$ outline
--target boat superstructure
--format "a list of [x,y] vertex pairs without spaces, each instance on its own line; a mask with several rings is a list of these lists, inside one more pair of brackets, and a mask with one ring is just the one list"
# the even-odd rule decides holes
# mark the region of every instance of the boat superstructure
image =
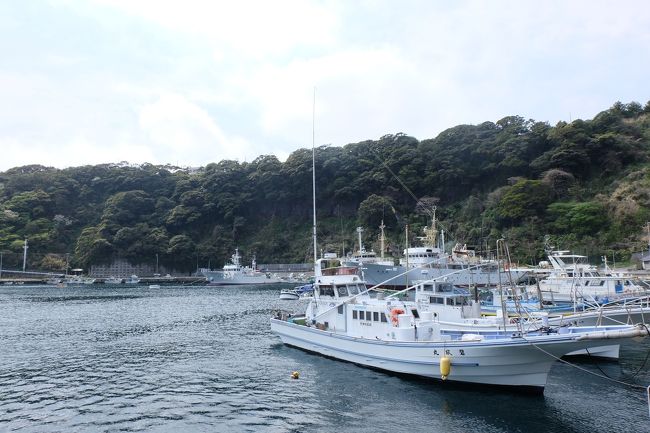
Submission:
[[383,219],[380,226],[380,256],[377,256],[376,252],[373,250],[368,251],[363,244],[362,239],[362,234],[365,230],[361,227],[357,227],[358,241],[359,249],[353,253],[348,257],[347,261],[358,266],[362,266],[369,263],[388,266],[394,266],[394,260],[391,258],[384,257],[385,245],[385,233],[384,231],[385,227]]
[[[380,285],[395,288],[404,288],[419,280],[441,279],[445,278],[454,285],[464,287],[493,287],[499,285],[499,277],[506,278],[503,273],[507,270],[496,261],[482,259],[476,256],[472,250],[468,250],[466,245],[456,244],[450,255],[444,251],[444,231],[440,231],[440,240],[434,206],[432,214],[431,224],[424,228],[424,236],[419,238],[423,246],[407,247],[404,251],[398,265],[382,263],[364,262],[360,264],[364,280],[370,286]],[[509,277],[518,282],[527,272],[521,269],[509,268]]]

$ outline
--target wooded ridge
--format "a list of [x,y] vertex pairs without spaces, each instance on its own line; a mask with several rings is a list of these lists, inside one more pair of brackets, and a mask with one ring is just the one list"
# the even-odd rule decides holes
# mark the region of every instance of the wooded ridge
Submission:
[[[543,242],[546,234],[557,248],[575,250],[595,257],[605,254],[618,260],[629,259],[631,252],[649,248],[644,226],[650,219],[650,103],[617,103],[589,120],[561,122],[554,126],[515,115],[477,125],[459,125],[441,132],[437,137],[420,141],[401,132],[341,147],[316,147],[317,206],[319,250],[340,252],[355,248],[357,226],[365,227],[365,248],[378,250],[377,236],[382,219],[385,223],[390,249],[397,255],[405,246],[404,227],[409,223],[412,245],[430,220],[425,211],[435,204],[439,223],[450,243],[463,243],[486,255],[498,238],[506,238],[517,261],[535,264],[544,257]],[[271,155],[260,156],[250,163],[226,160],[195,169],[155,165],[107,164],[59,169],[35,165],[12,168],[0,174],[0,246],[6,268],[21,265],[24,239],[29,241],[29,267],[42,269],[63,269],[67,252],[71,265],[84,268],[120,257],[135,263],[160,261],[168,267],[187,272],[199,266],[221,267],[237,245],[248,262],[254,253],[259,263],[305,262],[311,260],[312,149],[298,149],[283,162]]]

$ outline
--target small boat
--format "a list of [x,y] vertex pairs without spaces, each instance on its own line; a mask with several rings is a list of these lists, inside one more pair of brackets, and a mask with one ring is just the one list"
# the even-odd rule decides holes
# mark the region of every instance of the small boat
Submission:
[[113,276],[105,279],[104,283],[107,284],[122,284],[123,280],[121,277]]
[[125,280],[125,284],[138,284],[140,281],[139,277],[136,275],[134,274],[129,277],[129,278]]
[[296,287],[292,289],[282,289],[280,293],[280,300],[297,300],[301,298],[301,297],[305,297],[312,293],[313,293],[313,284],[308,284],[302,286]]
[[298,293],[296,289],[282,289],[280,293],[280,300],[297,300],[300,298],[300,294]]
[[151,289],[159,289],[162,287],[158,284],[152,284],[148,286],[150,290]]
[[82,285],[84,284],[84,278],[79,275],[74,275],[72,276],[68,276],[64,281],[67,285],[71,286]]

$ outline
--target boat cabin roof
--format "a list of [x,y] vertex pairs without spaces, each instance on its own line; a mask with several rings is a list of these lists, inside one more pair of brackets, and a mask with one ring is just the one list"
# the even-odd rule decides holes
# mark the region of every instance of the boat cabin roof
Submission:
[[[366,290],[365,284],[361,282],[356,283],[350,282],[343,283],[319,284],[314,285],[315,292],[318,297],[346,298],[358,295]],[[368,296],[366,293],[360,296]]]

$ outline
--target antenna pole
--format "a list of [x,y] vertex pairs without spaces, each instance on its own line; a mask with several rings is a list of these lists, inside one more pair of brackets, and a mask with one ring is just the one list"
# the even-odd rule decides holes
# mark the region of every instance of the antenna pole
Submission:
[[312,179],[313,211],[313,248],[314,262],[316,265],[317,257],[317,241],[316,218],[316,195],[315,160],[315,107],[316,87],[314,87],[313,92],[312,120]]
[[28,243],[27,238],[25,238],[24,243],[23,263],[22,269],[24,273],[26,270],[26,261],[27,257]]

